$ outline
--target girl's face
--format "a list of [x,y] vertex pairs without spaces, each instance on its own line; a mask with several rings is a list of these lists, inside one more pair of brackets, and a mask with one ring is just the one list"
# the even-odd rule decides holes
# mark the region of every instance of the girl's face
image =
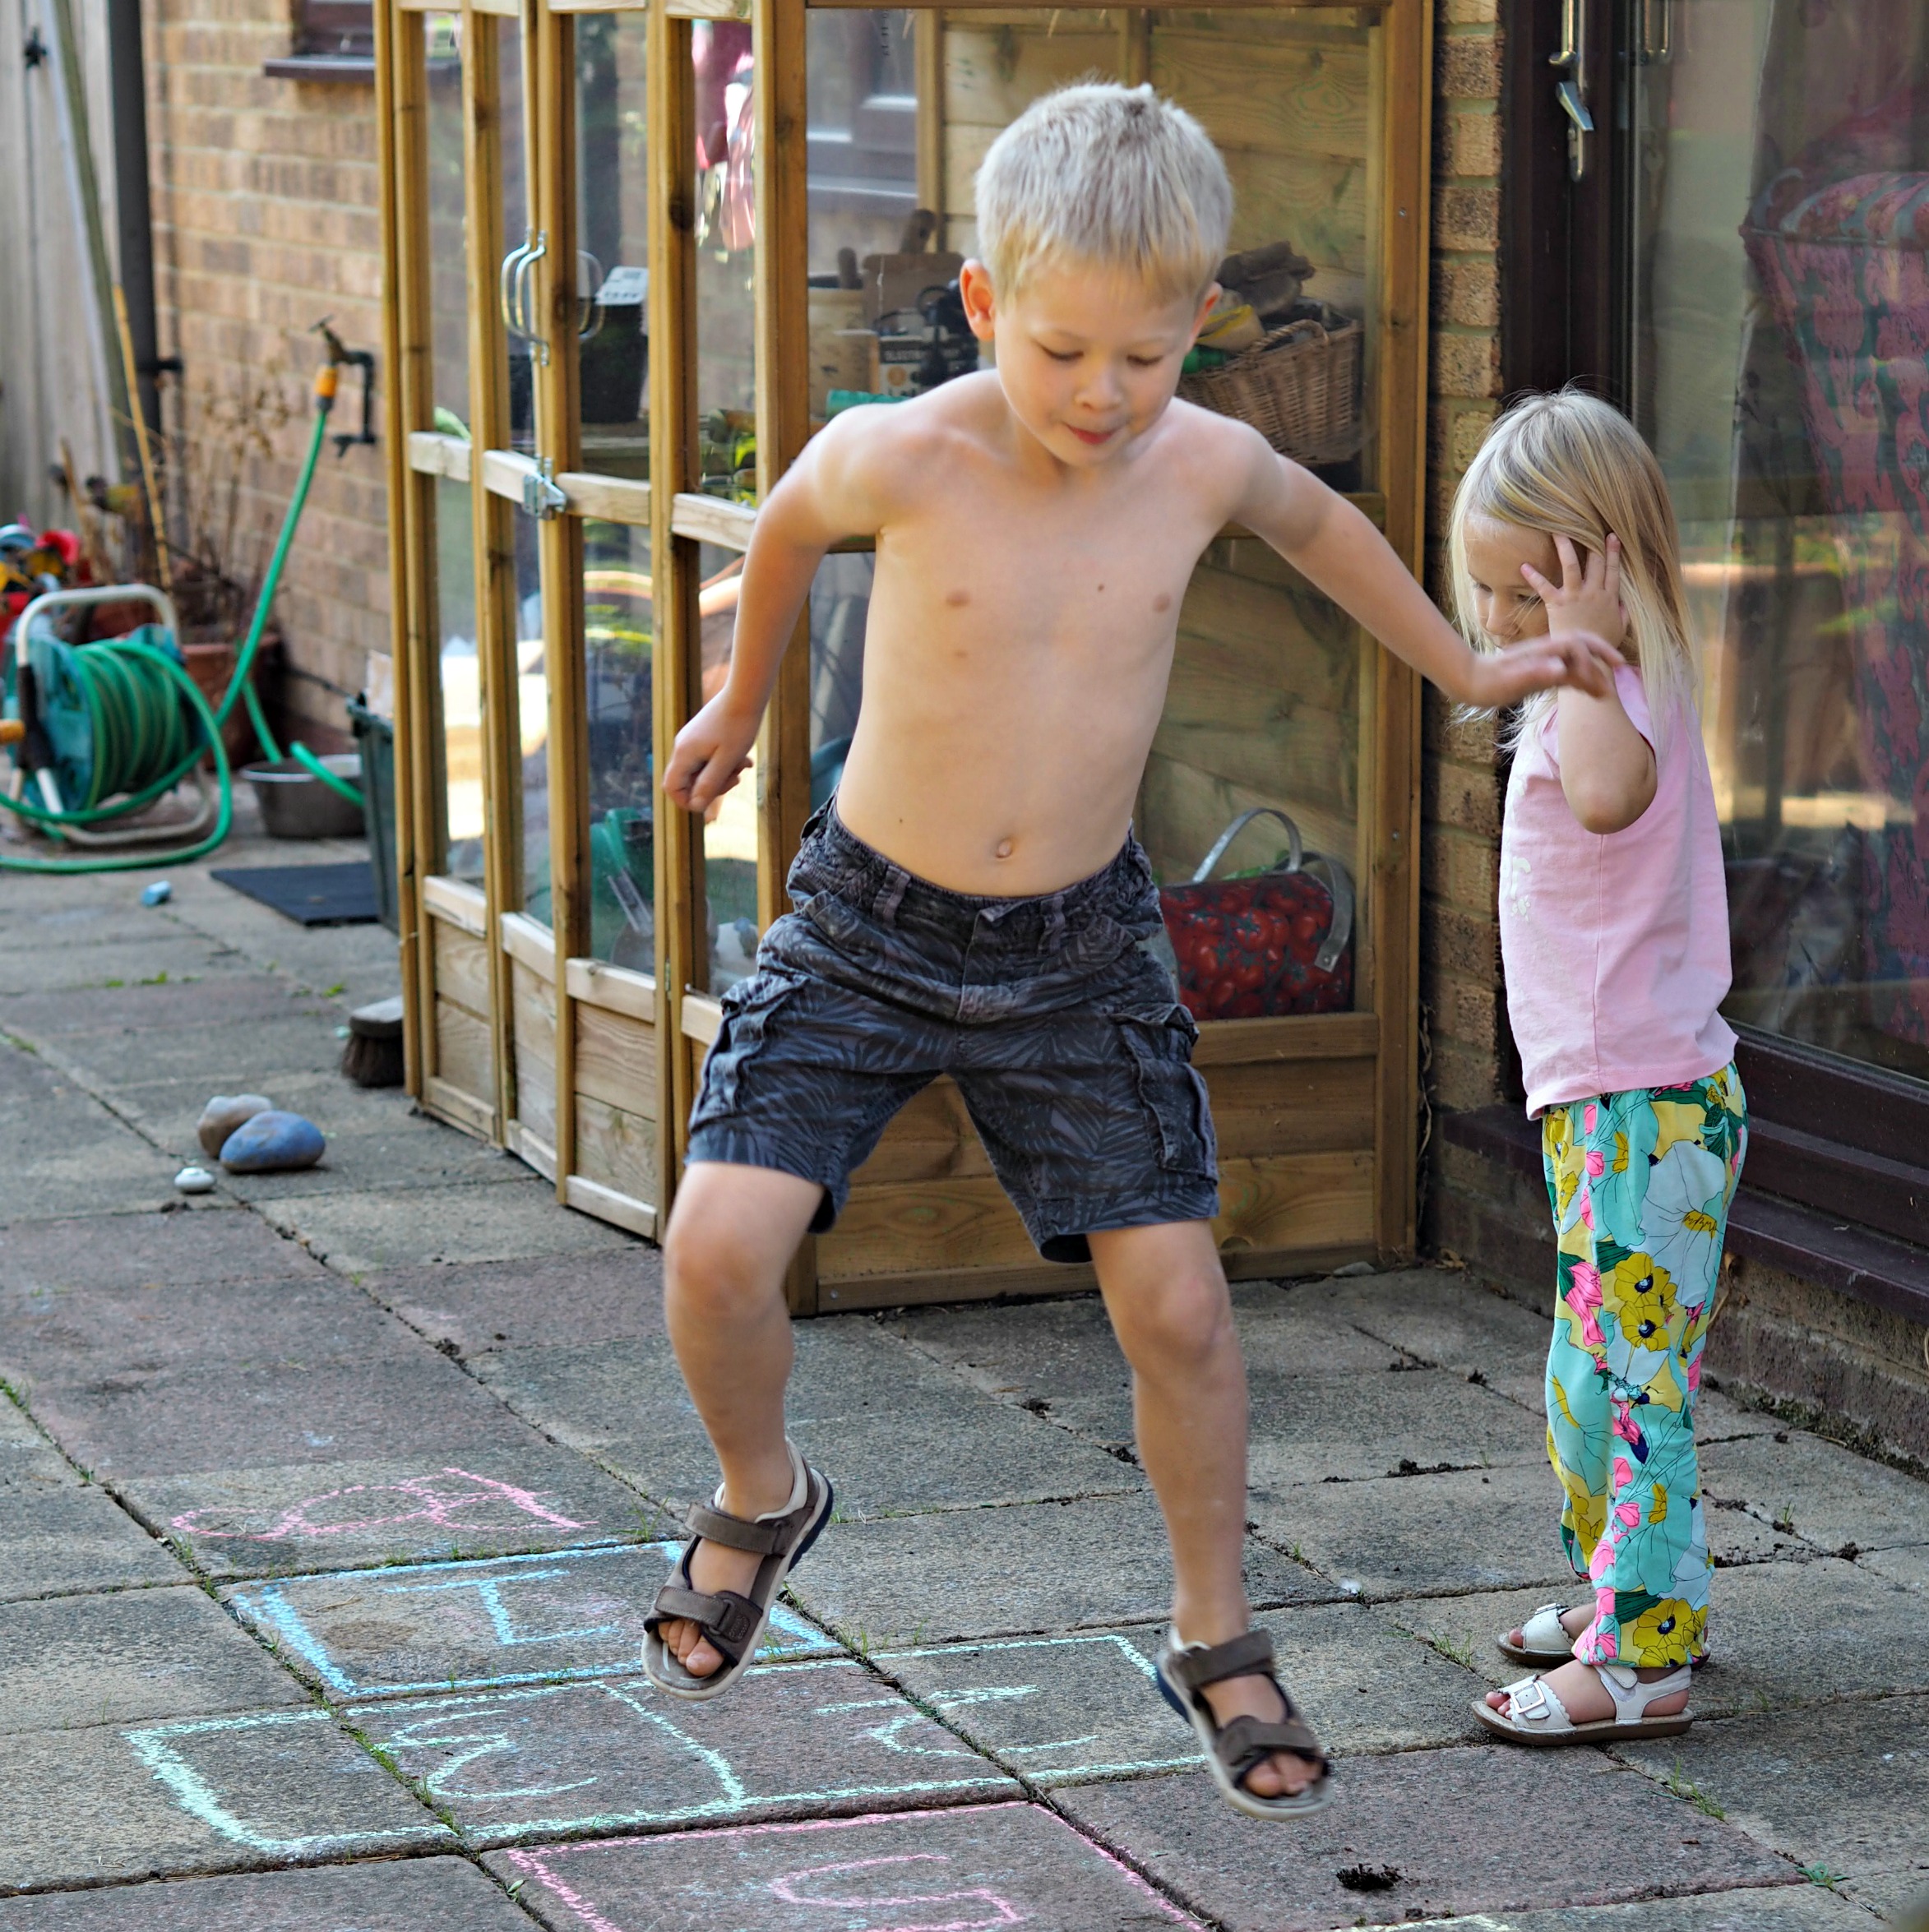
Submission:
[[1557,585],[1562,573],[1552,538],[1543,533],[1483,516],[1470,515],[1464,527],[1464,548],[1469,572],[1473,582],[1477,622],[1488,639],[1500,649],[1548,634],[1547,610],[1521,573],[1521,566],[1529,564]]

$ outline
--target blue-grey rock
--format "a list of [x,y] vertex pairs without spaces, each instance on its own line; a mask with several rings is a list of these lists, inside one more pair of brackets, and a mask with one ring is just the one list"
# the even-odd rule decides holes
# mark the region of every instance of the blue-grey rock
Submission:
[[259,1172],[296,1170],[313,1166],[326,1149],[325,1137],[315,1125],[298,1114],[275,1110],[254,1115],[237,1130],[221,1148],[221,1163],[232,1172]]

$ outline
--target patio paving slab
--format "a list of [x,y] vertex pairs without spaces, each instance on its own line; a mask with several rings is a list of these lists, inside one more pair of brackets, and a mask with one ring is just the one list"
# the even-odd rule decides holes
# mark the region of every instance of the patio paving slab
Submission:
[[[1200,1755],[1191,1729],[1159,1697],[1153,1664],[1165,1635],[1162,1624],[1117,1630],[874,1652],[877,1664],[979,1747],[1041,1786],[1156,1773],[1196,1764]],[[1473,1675],[1376,1623],[1370,1610],[1349,1603],[1268,1611],[1261,1620],[1275,1638],[1281,1674],[1328,1749],[1348,1755],[1464,1742],[1481,1736],[1466,1707],[1480,1687]]]
[[[1167,1778],[1076,1786],[1055,1793],[1054,1802],[1082,1827],[1138,1865],[1185,1903],[1237,1932],[1317,1932],[1361,1921],[1398,1922],[1417,1910],[1422,1918],[1613,1902],[1644,1897],[1785,1883],[1795,1876],[1788,1864],[1746,1837],[1585,1749],[1544,1754],[1495,1748],[1448,1749],[1350,1759],[1338,1766],[1335,1799],[1326,1809],[1287,1827],[1243,1817],[1219,1799],[1203,1770]],[[1370,1892],[1348,1887],[1341,1874],[1398,1876]],[[1639,1858],[1603,1859],[1603,1845],[1639,1846]],[[1586,1818],[1586,1833],[1551,1831],[1550,1819]]]
[[1704,1491],[1713,1500],[1740,1504],[1764,1523],[1792,1522],[1793,1533],[1825,1551],[1851,1543],[1863,1549],[1929,1542],[1929,1483],[1868,1459],[1805,1431],[1785,1430],[1742,1441],[1710,1445],[1702,1458]]
[[616,1250],[636,1246],[635,1238],[609,1224],[561,1207],[550,1185],[531,1173],[488,1186],[419,1186],[396,1193],[349,1190],[282,1199],[260,1204],[263,1218],[342,1273],[355,1276],[386,1268]]
[[253,964],[240,953],[213,940],[177,928],[165,934],[150,930],[145,935],[136,930],[115,937],[104,933],[86,942],[49,936],[39,945],[0,948],[0,998],[65,990],[127,988],[164,973],[169,983],[212,980],[253,972]]
[[9,1745],[9,1776],[0,1786],[0,1893],[247,1870],[451,1847],[453,1835],[319,1708],[195,1718],[121,1729],[104,1726],[21,1736]]
[[346,1720],[454,1814],[465,1843],[477,1847],[556,1837],[796,1815],[830,1816],[1016,1794],[1016,1786],[994,1765],[857,1663],[841,1660],[764,1665],[727,1698],[696,1703],[664,1697],[640,1676],[349,1706]]
[[[1712,1717],[1871,1694],[1929,1690],[1929,1646],[1923,1640],[1920,1598],[1904,1586],[1856,1564],[1820,1559],[1804,1563],[1773,1563],[1720,1571],[1714,1579],[1710,1632],[1712,1665],[1696,1675],[1692,1701],[1697,1716]],[[1549,1596],[1545,1591],[1411,1599],[1380,1612],[1392,1627],[1409,1631],[1469,1659],[1472,1670],[1494,1685],[1517,1679],[1526,1667],[1507,1660],[1492,1643],[1496,1633],[1515,1627]],[[1564,1602],[1584,1602],[1586,1591],[1577,1585]]]
[[35,1464],[35,1472],[0,1486],[0,1602],[24,1601],[61,1593],[175,1583],[185,1574],[173,1553],[141,1527],[102,1488],[83,1485],[50,1451],[48,1463]]
[[1880,1897],[1893,1903],[1929,1887],[1929,1698],[1919,1696],[1837,1702],[1797,1711],[1743,1717],[1699,1725],[1686,1736],[1620,1749],[1616,1754],[1654,1778],[1693,1786],[1725,1811],[1728,1823],[1802,1866],[1824,1865],[1844,1877],[1848,1896],[1878,1880]]
[[661,1837],[562,1845],[491,1854],[483,1862],[507,1882],[523,1881],[518,1899],[553,1932],[802,1932],[806,1926],[1034,1926],[1052,1932],[1151,1932],[1151,1928],[1198,1925],[1108,1854],[1042,1806],[996,1802],[946,1809],[691,1832]]
[[1469,1918],[1413,1921],[1413,1932],[1452,1927],[1461,1932],[1871,1932],[1869,1915],[1836,1893],[1817,1885],[1806,1883],[1721,1892],[1714,1894],[1622,1905],[1523,1912],[1506,1911]]
[[6,996],[0,1002],[0,1019],[11,1031],[38,1042],[66,1036],[125,1035],[143,1037],[201,1028],[224,1028],[240,1023],[325,1015],[331,1025],[338,1017],[333,1007],[283,982],[257,974],[224,974],[192,982],[130,985],[117,989],[95,987]]
[[[1545,1465],[1496,1467],[1489,1472],[1421,1473],[1394,1481],[1316,1483],[1281,1491],[1255,1489],[1249,1506],[1263,1536],[1339,1580],[1356,1582],[1367,1599],[1388,1600],[1419,1595],[1551,1587],[1551,1595],[1575,1582],[1557,1537],[1559,1491]],[[1757,1560],[1808,1550],[1744,1514],[1716,1511],[1708,1518],[1710,1544],[1718,1562]]]
[[179,931],[154,908],[140,906],[136,890],[114,898],[93,899],[78,880],[59,882],[51,894],[16,894],[14,886],[29,876],[10,877],[8,918],[0,924],[0,952],[35,954],[53,950],[83,950],[106,944],[171,939]]
[[[983,1637],[1052,1634],[1159,1620],[1170,1613],[1171,1561],[1156,1504],[1148,1494],[832,1523],[788,1584],[803,1608],[853,1644],[904,1647]],[[1256,1607],[1334,1601],[1340,1593],[1313,1572],[1251,1541],[1246,1551],[1247,1589]]]
[[11,1318],[35,1310],[39,1296],[79,1287],[102,1291],[317,1277],[314,1259],[266,1226],[257,1216],[224,1207],[194,1206],[172,1213],[124,1217],[111,1225],[95,1219],[56,1220],[0,1227],[0,1317]]
[[464,1357],[546,1346],[599,1346],[619,1340],[664,1336],[661,1253],[655,1246],[636,1243],[633,1247],[585,1255],[389,1269],[363,1276],[360,1286],[406,1322],[437,1343],[448,1343]]
[[0,1901],[0,1932],[320,1932],[353,1927],[353,1932],[530,1932],[531,1920],[488,1877],[465,1860],[444,1856],[127,1886]]
[[200,1472],[188,1477],[132,1478],[115,1488],[140,1521],[178,1543],[210,1578],[234,1581],[401,1562],[493,1557],[662,1534],[662,1513],[578,1456],[533,1438],[511,1449],[466,1449],[452,1457],[426,1454],[416,1461],[376,1460]]
[[[334,1029],[345,1022],[346,1009],[310,999],[294,1000],[284,990],[282,1007],[275,1017],[237,1016],[224,1023],[102,1033],[71,1033],[37,1038],[48,1060],[99,1091],[127,1094],[136,1102],[145,1083],[183,1081],[206,1085],[208,1093],[271,1090],[277,1080],[291,1073],[337,1074],[342,1044]],[[7,1006],[0,1005],[0,1024],[8,1024]],[[198,994],[201,987],[180,989]]]
[[164,1717],[304,1706],[309,1701],[293,1680],[201,1590],[186,1584],[176,1588],[72,1597],[0,1607],[0,1736],[110,1723],[123,1725]]
[[1857,1558],[1858,1566],[1888,1578],[1918,1593],[1929,1589],[1929,1542],[1869,1551]]
[[[585,1679],[635,1672],[641,1655],[645,1617],[681,1549],[681,1543],[664,1541],[562,1550],[483,1561],[462,1560],[340,1572],[223,1588],[220,1597],[291,1668],[332,1701],[470,1689],[486,1689],[549,1679]],[[780,1600],[775,1608],[765,1650],[773,1657],[829,1653],[838,1647]]]

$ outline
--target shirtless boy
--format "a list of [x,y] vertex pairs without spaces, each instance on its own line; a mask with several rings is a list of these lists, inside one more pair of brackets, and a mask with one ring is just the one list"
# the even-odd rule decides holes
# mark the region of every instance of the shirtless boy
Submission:
[[1134,1381],[1139,1454],[1164,1514],[1176,1582],[1161,1686],[1192,1721],[1221,1793],[1245,1812],[1272,1818],[1311,1810],[1329,1795],[1329,1762],[1274,1674],[1270,1638],[1251,1629],[1242,1576],[1247,1388],[1210,1219],[1217,1210],[1213,1135],[1204,1085],[1189,1064],[1195,1029],[1164,968],[1140,947],[1160,926],[1155,885],[1130,819],[1168,686],[1180,603],[1198,557],[1227,523],[1243,524],[1455,700],[1492,708],[1557,683],[1607,693],[1613,654],[1572,636],[1477,658],[1359,512],[1242,424],[1174,400],[1182,364],[1211,304],[1232,212],[1225,169],[1197,123],[1146,90],[1081,85],[1038,101],[994,143],[977,179],[978,259],[960,276],[966,315],[997,365],[903,404],[853,409],[819,433],[763,506],[746,563],[729,683],[680,733],[664,788],[678,807],[701,812],[738,780],[815,570],[840,538],[876,540],[861,714],[836,798],[812,823],[788,883],[796,908],[765,935],[755,975],[731,991],[693,1114],[689,1162],[664,1236],[668,1333],[724,1477],[651,1615],[645,1664],[659,1689],[692,1699],[720,1694],[752,1658],[775,1592],[829,1515],[830,1486],[787,1442],[783,1403],[793,1350],[782,1286],[800,1238],[829,1227],[892,1113],[940,1072],[955,1077],[1000,1180],[1048,1258],[1091,1260]]

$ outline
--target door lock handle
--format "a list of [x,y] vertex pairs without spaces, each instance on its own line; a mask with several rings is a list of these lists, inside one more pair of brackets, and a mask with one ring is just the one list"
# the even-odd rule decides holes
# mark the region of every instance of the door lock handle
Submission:
[[1588,69],[1589,0],[1562,0],[1560,49],[1550,58],[1550,66],[1566,70],[1567,77],[1557,83],[1556,99],[1567,122],[1566,133],[1570,179],[1578,182],[1585,177],[1588,164],[1587,137],[1596,131],[1587,99],[1589,93]]
[[1581,97],[1578,85],[1574,81],[1562,81],[1557,86],[1557,100],[1570,122],[1570,132],[1585,135],[1594,132],[1594,123]]

